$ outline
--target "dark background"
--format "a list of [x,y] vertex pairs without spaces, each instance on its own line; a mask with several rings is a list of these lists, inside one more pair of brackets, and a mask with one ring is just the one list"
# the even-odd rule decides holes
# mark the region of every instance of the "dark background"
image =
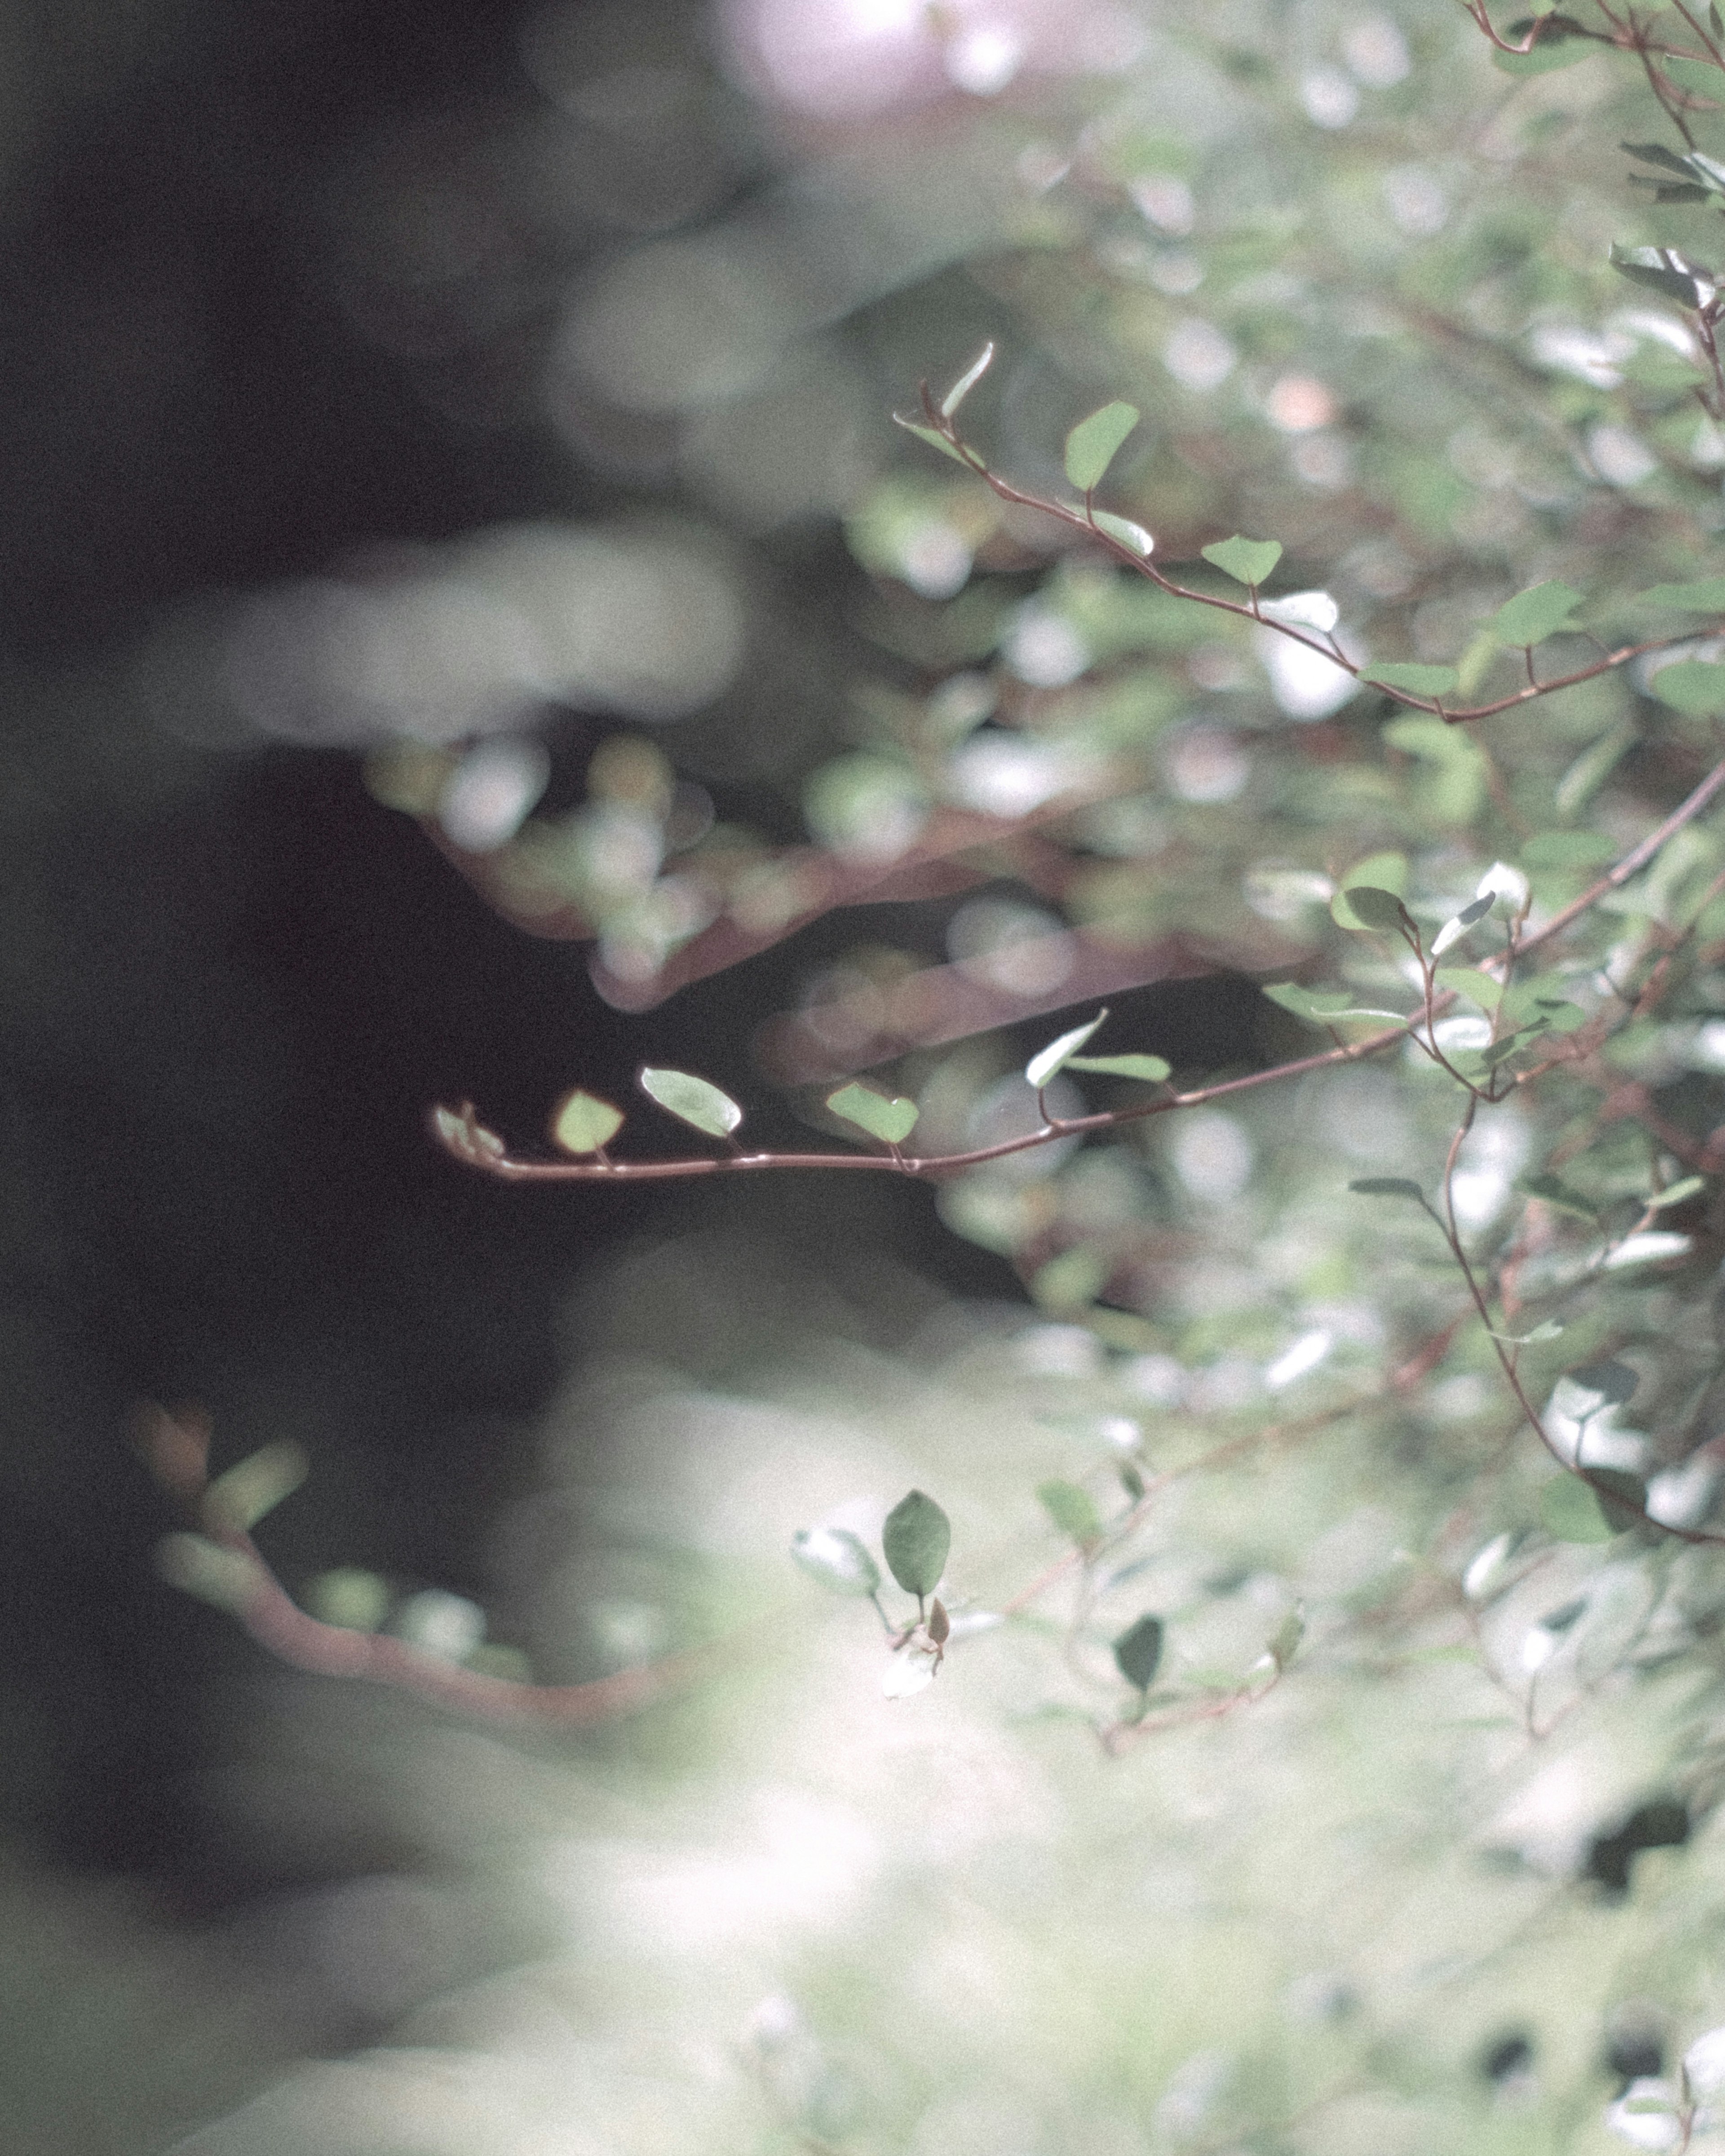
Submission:
[[[536,428],[464,425],[418,397],[396,360],[360,340],[319,279],[319,191],[346,146],[391,118],[522,98],[511,5],[172,6],[32,22],[23,76],[35,131],[0,203],[1,663],[8,676],[4,1256],[8,1406],[0,1604],[10,1652],[0,1805],[61,1862],[144,1872],[201,1908],[278,1886],[271,1851],[219,1844],[193,1794],[203,1691],[256,1658],[221,1619],[155,1580],[150,1551],[173,1518],[124,1443],[138,1400],[201,1401],[215,1417],[218,1466],[284,1434],[309,1445],[314,1479],[271,1531],[286,1576],[348,1563],[486,1599],[486,1523],[534,1475],[533,1423],[560,1375],[559,1333],[572,1281],[617,1240],[724,1216],[830,1263],[839,1246],[896,1251],[957,1288],[1015,1296],[1009,1270],[940,1230],[928,1191],[854,1178],[636,1196],[507,1190],[459,1170],[426,1142],[425,1106],[470,1095],[518,1142],[533,1141],[555,1092],[574,1081],[615,1092],[644,1059],[694,1066],[750,1099],[762,1143],[797,1132],[749,1069],[748,1038],[841,923],[630,1019],[598,1001],[575,951],[526,939],[489,913],[405,819],[367,797],[351,754],[262,746],[217,753],[176,739],[141,708],[126,657],[167,605],[323,567],[357,545],[434,538],[507,517],[600,512],[620,495]],[[782,608],[828,637],[854,572],[831,530],[803,528],[758,549]],[[1135,1037],[1203,1063],[1238,1049],[1242,1010],[1203,983],[1149,994]]]

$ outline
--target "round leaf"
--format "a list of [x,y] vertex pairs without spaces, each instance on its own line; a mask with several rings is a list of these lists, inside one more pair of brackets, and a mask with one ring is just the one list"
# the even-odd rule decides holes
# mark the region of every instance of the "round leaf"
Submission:
[[1279,542],[1253,541],[1237,535],[1202,548],[1202,557],[1236,582],[1255,588],[1271,576],[1284,552]]
[[1149,1614],[1142,1617],[1114,1641],[1112,1650],[1116,1665],[1127,1682],[1142,1693],[1147,1691],[1158,1672],[1163,1652],[1164,1630],[1163,1621],[1156,1615]]
[[608,1102],[577,1089],[566,1095],[555,1110],[551,1125],[551,1136],[562,1149],[577,1157],[594,1154],[614,1137],[624,1122],[623,1113]]
[[1498,608],[1491,623],[1492,632],[1504,644],[1530,647],[1566,626],[1573,610],[1582,603],[1583,594],[1563,582],[1553,580],[1540,583],[1517,594]]
[[1648,692],[1661,701],[1689,716],[1707,716],[1725,711],[1725,665],[1688,659],[1660,667],[1649,679]]
[[[1376,931],[1397,929],[1409,918],[1401,900],[1394,893],[1370,885],[1358,885],[1340,894],[1332,904],[1332,914],[1341,926]],[[1341,909],[1345,900],[1346,909],[1354,917],[1350,921],[1343,920]]]
[[855,1534],[843,1529],[820,1527],[798,1531],[792,1538],[792,1558],[821,1585],[831,1592],[843,1595],[865,1598],[874,1594],[880,1584],[880,1572],[867,1548]]
[[1086,418],[1072,429],[1066,439],[1065,467],[1069,481],[1080,490],[1087,493],[1097,486],[1120,447],[1140,420],[1137,408],[1116,400]]
[[951,1541],[950,1521],[939,1505],[919,1490],[911,1490],[888,1514],[883,1527],[882,1546],[888,1568],[899,1585],[906,1592],[922,1596],[933,1592],[944,1569]]
[[667,1069],[644,1068],[638,1075],[641,1089],[662,1108],[705,1134],[718,1138],[728,1137],[742,1122],[743,1111],[735,1101],[708,1081],[693,1075]]
[[911,1133],[919,1116],[915,1101],[901,1096],[887,1097],[853,1081],[829,1096],[824,1105],[835,1115],[885,1142],[898,1144]]
[[1725,612],[1725,575],[1691,582],[1659,584],[1639,594],[1640,603],[1665,608],[1712,613]]

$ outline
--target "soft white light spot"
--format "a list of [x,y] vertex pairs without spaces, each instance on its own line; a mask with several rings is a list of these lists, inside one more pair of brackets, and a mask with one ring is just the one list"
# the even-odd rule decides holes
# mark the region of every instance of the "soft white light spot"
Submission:
[[475,745],[462,759],[447,781],[437,809],[438,821],[450,842],[472,853],[495,851],[513,838],[542,794],[549,776],[551,758],[537,740],[497,738]]
[[1689,2046],[1683,2056],[1683,2065],[1693,2092],[1708,2097],[1725,2087],[1725,2027],[1717,2027],[1705,2033]]
[[985,22],[960,31],[947,45],[943,63],[948,78],[960,89],[974,96],[992,97],[1005,89],[1020,70],[1026,55],[1024,38],[1008,24]]
[[1064,617],[1032,599],[1019,608],[1002,645],[1002,655],[1010,671],[1030,686],[1062,687],[1081,675],[1090,665],[1091,654],[1082,636]]
[[[1676,2111],[1676,2096],[1671,2084],[1659,2078],[1642,2077],[1631,2082],[1621,2097],[1607,2108],[1604,2117],[1608,2128],[1625,2141],[1642,2148],[1661,2152],[1676,2148],[1683,2134]],[[1630,2106],[1657,2102],[1670,2107],[1657,2111],[1630,2110]]]
[[1101,1368],[1103,1353],[1101,1342],[1086,1327],[1050,1324],[1033,1326],[1017,1336],[1012,1343],[1014,1358],[1021,1368],[1034,1375],[1060,1377],[1088,1377]]
[[1226,1203],[1239,1195],[1250,1180],[1255,1163],[1254,1147],[1245,1128],[1235,1118],[1219,1110],[1201,1109],[1175,1118],[1168,1147],[1176,1173],[1193,1197],[1213,1204]]
[[1122,1452],[1132,1452],[1142,1442],[1143,1433],[1142,1425],[1132,1418],[1123,1416],[1104,1417],[1098,1426],[1098,1434],[1103,1440]]
[[901,579],[920,596],[934,601],[954,597],[969,578],[973,560],[971,548],[953,526],[942,521],[932,521],[917,527],[906,540],[898,559]]
[[1405,79],[1411,69],[1411,57],[1401,30],[1385,17],[1373,15],[1361,19],[1347,34],[1343,42],[1343,58],[1353,74],[1365,86],[1375,89],[1390,88]]
[[1185,181],[1170,173],[1149,173],[1132,181],[1127,190],[1134,203],[1146,220],[1172,237],[1184,237],[1192,231],[1195,219],[1195,205],[1191,189]]
[[1440,182],[1427,170],[1415,164],[1394,167],[1383,177],[1383,192],[1390,215],[1399,229],[1409,237],[1430,237],[1441,230],[1448,219],[1450,207],[1447,193]]
[[1296,475],[1308,485],[1330,492],[1349,485],[1354,475],[1354,459],[1351,445],[1346,439],[1336,434],[1320,432],[1299,439],[1291,450],[1290,460]]
[[1725,1019],[1713,1019],[1700,1025],[1686,1060],[1692,1070],[1715,1073],[1725,1072]]
[[1204,281],[1205,271],[1199,258],[1185,249],[1165,249],[1155,254],[1148,272],[1152,284],[1168,295],[1183,297],[1198,290]]
[[1296,643],[1271,629],[1260,627],[1255,632],[1260,654],[1269,675],[1272,696],[1278,707],[1288,716],[1303,722],[1330,716],[1359,691],[1359,681],[1343,667],[1304,644]]
[[1609,1252],[1602,1262],[1604,1270],[1619,1270],[1673,1259],[1686,1255],[1693,1245],[1693,1237],[1673,1231],[1653,1230],[1629,1236]]
[[926,1688],[933,1680],[937,1665],[933,1649],[913,1644],[890,1656],[882,1676],[882,1691],[890,1701],[906,1698]]
[[1617,487],[1632,487],[1659,468],[1659,458],[1641,437],[1628,429],[1610,422],[1599,422],[1589,429],[1586,438],[1587,454],[1598,475],[1608,484]]
[[1477,1123],[1461,1147],[1450,1187],[1457,1221],[1467,1227],[1482,1227],[1496,1215],[1509,1195],[1512,1180],[1525,1159],[1528,1141],[1525,1123],[1512,1110],[1502,1108]]
[[1652,1477],[1647,1485],[1645,1509],[1651,1517],[1671,1527],[1695,1527],[1706,1517],[1719,1485],[1720,1471],[1717,1462],[1702,1451],[1680,1466],[1666,1470]]
[[1164,756],[1169,787],[1178,797],[1189,802],[1214,803],[1234,800],[1244,791],[1251,774],[1251,759],[1236,736],[1223,729],[1200,726],[1174,737]]
[[1073,937],[1058,917],[1042,910],[996,899],[975,899],[962,907],[948,926],[946,941],[949,954],[965,976],[1019,998],[1045,996],[1059,988],[1071,973],[1076,955]]
[[1123,1366],[1120,1378],[1129,1393],[1155,1405],[1170,1407],[1178,1404],[1186,1390],[1187,1374],[1183,1367],[1173,1357],[1159,1354],[1136,1356]]
[[1327,591],[1315,590],[1288,594],[1260,603],[1260,612],[1266,619],[1325,634],[1334,632],[1339,620],[1339,609],[1334,598]]
[[412,1596],[403,1604],[392,1628],[403,1638],[428,1654],[452,1661],[461,1661],[483,1642],[485,1628],[485,1614],[475,1603],[443,1590],[427,1589]]
[[1595,332],[1575,325],[1553,322],[1541,325],[1531,333],[1529,342],[1534,358],[1546,367],[1575,376],[1597,388],[1615,388],[1622,383],[1621,363],[1634,355],[1635,339],[1621,331]]
[[989,732],[973,737],[954,752],[948,767],[948,792],[954,801],[987,814],[1013,818],[1029,813],[1072,787],[1078,774],[1071,754],[1055,745]]
[[1333,1337],[1327,1329],[1317,1329],[1302,1335],[1267,1367],[1263,1376],[1266,1388],[1273,1391],[1283,1389],[1318,1367],[1328,1356],[1333,1345]]
[[1239,357],[1235,346],[1216,326],[1199,317],[1190,317],[1178,325],[1166,341],[1163,353],[1163,363],[1171,375],[1184,388],[1199,394],[1218,388],[1233,371]]
[[1359,110],[1359,92],[1354,82],[1339,69],[1325,64],[1309,69],[1300,80],[1301,103],[1312,123],[1330,131],[1344,128],[1352,121]]
[[1290,374],[1278,377],[1266,398],[1266,411],[1273,426],[1287,434],[1302,434],[1330,424],[1337,412],[1334,398],[1326,385],[1313,376]]

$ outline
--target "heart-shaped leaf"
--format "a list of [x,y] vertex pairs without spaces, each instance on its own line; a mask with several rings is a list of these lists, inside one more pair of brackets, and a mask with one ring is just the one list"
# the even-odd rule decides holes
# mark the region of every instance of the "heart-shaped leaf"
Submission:
[[740,1106],[717,1087],[696,1075],[668,1069],[643,1068],[637,1080],[644,1092],[670,1113],[706,1134],[718,1138],[727,1138],[742,1122],[743,1112]]
[[881,1141],[896,1146],[907,1137],[917,1122],[919,1111],[915,1101],[900,1096],[888,1097],[853,1081],[828,1096],[825,1104],[830,1111]]
[[1130,404],[1116,400],[1080,423],[1066,437],[1064,467],[1070,482],[1081,492],[1088,493],[1098,485],[1123,442],[1139,423],[1139,411]]
[[577,1089],[570,1092],[557,1104],[551,1122],[551,1134],[556,1145],[576,1157],[592,1155],[604,1147],[622,1127],[624,1118],[621,1111],[607,1101]]
[[1152,1614],[1142,1617],[1113,1642],[1112,1652],[1117,1666],[1127,1683],[1140,1692],[1147,1692],[1153,1682],[1162,1660],[1164,1635],[1163,1620]]
[[1504,603],[1493,616],[1491,625],[1493,634],[1504,644],[1513,646],[1532,646],[1564,627],[1574,608],[1581,603],[1584,595],[1561,581],[1551,580],[1527,589]]
[[[1332,903],[1332,914],[1340,925],[1375,931],[1394,930],[1407,922],[1409,917],[1402,900],[1394,893],[1370,885],[1352,886]],[[1338,908],[1344,899],[1353,921],[1343,922]]]
[[1253,541],[1236,534],[1227,540],[1204,547],[1201,551],[1203,557],[1235,581],[1252,588],[1260,584],[1271,574],[1281,557],[1283,549],[1278,542]]

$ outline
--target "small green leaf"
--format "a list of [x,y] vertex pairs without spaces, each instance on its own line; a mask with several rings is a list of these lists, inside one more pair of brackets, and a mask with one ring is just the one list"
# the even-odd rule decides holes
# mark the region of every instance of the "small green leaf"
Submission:
[[304,1588],[302,1598],[305,1608],[319,1621],[341,1629],[368,1633],[380,1630],[388,1614],[392,1595],[388,1582],[375,1573],[356,1568],[336,1568],[316,1575]]
[[893,416],[896,424],[910,434],[957,462],[968,470],[973,469],[968,459],[938,430],[922,422],[896,413]]
[[1639,737],[1635,727],[1625,722],[1608,731],[1581,752],[1560,778],[1554,791],[1553,802],[1557,814],[1566,818],[1580,812]]
[[1089,519],[1094,526],[1141,558],[1147,558],[1153,552],[1154,539],[1146,528],[1132,521],[1106,511],[1092,510]]
[[1526,1194],[1565,1213],[1595,1224],[1599,1218],[1599,1209],[1589,1200],[1553,1173],[1541,1173],[1523,1176],[1518,1179],[1517,1187]]
[[1126,1681],[1142,1694],[1148,1691],[1158,1673],[1163,1654],[1164,1631],[1163,1620],[1153,1614],[1143,1615],[1113,1642],[1112,1651],[1117,1667]]
[[1502,995],[1502,983],[1491,975],[1465,966],[1437,967],[1433,975],[1435,987],[1457,993],[1488,1014],[1497,1009]]
[[269,1444],[209,1483],[200,1507],[204,1524],[213,1532],[247,1532],[275,1507],[300,1486],[309,1471],[309,1460],[302,1447],[289,1440]]
[[1664,146],[1653,142],[1638,144],[1625,141],[1619,145],[1625,152],[1639,161],[1676,175],[1687,177],[1690,169],[1683,158]]
[[872,1557],[858,1537],[845,1529],[819,1527],[797,1531],[792,1538],[791,1553],[794,1561],[829,1591],[846,1596],[865,1598],[875,1594],[881,1578]]
[[965,398],[988,368],[994,357],[995,346],[992,341],[985,346],[978,357],[953,385],[942,402],[940,408],[942,418],[951,419],[955,416]]
[[1164,1059],[1147,1054],[1131,1054],[1101,1057],[1068,1056],[1065,1067],[1101,1074],[1139,1080],[1148,1082],[1159,1082],[1169,1077],[1171,1067]]
[[1088,493],[1098,485],[1123,442],[1139,423],[1140,413],[1131,404],[1116,400],[1080,423],[1066,437],[1064,467],[1070,482],[1081,492]]
[[1725,612],[1725,575],[1689,582],[1658,584],[1637,595],[1640,603],[1664,608],[1712,613]]
[[917,1596],[927,1595],[937,1586],[945,1567],[951,1541],[950,1521],[940,1506],[919,1490],[911,1490],[887,1516],[883,1528],[883,1550],[889,1569],[901,1589]]
[[1400,663],[1374,665],[1364,670],[1362,677],[1370,684],[1434,699],[1447,694],[1459,687],[1460,675],[1454,666]]
[[1553,829],[1536,834],[1520,847],[1522,861],[1529,869],[1542,870],[1585,869],[1600,867],[1614,860],[1622,850],[1621,844],[1605,834],[1594,831]]
[[[1394,893],[1370,885],[1354,885],[1332,901],[1332,915],[1343,927],[1356,924],[1365,932],[1396,930],[1408,922],[1409,917],[1401,899]],[[1354,921],[1343,923],[1338,908],[1344,897]]]
[[1400,852],[1384,851],[1364,858],[1348,870],[1330,904],[1331,916],[1339,927],[1353,930],[1365,925],[1353,915],[1348,901],[1348,894],[1355,886],[1368,886],[1402,896],[1405,891],[1408,876],[1408,861]]
[[270,1583],[269,1575],[257,1558],[189,1532],[176,1532],[163,1537],[153,1553],[157,1571],[169,1584],[233,1614],[242,1614]]
[[1146,1493],[1146,1486],[1142,1474],[1135,1465],[1129,1460],[1119,1463],[1117,1471],[1122,1489],[1129,1500],[1135,1505],[1142,1500]]
[[621,1111],[607,1101],[577,1089],[566,1096],[555,1110],[550,1127],[553,1141],[563,1150],[578,1157],[593,1154],[604,1147],[622,1127],[624,1118]]
[[1037,1497],[1056,1527],[1082,1548],[1090,1546],[1101,1537],[1101,1522],[1097,1508],[1090,1494],[1079,1485],[1057,1479],[1043,1481],[1037,1486]]
[[1706,1178],[1699,1174],[1692,1174],[1649,1198],[1647,1201],[1648,1209],[1658,1211],[1684,1203],[1706,1188]]
[[1614,243],[1608,256],[1611,265],[1629,280],[1652,289],[1685,308],[1696,309],[1706,304],[1712,294],[1712,281],[1692,270],[1684,257],[1670,249],[1651,247],[1626,248]]
[[878,1139],[896,1146],[909,1136],[919,1117],[916,1101],[899,1096],[889,1098],[853,1081],[826,1097],[828,1110]]
[[944,1647],[951,1637],[951,1621],[949,1614],[937,1595],[931,1599],[926,1628],[929,1638],[937,1647]]
[[1366,1019],[1405,1024],[1410,1014],[1383,1007],[1359,1005],[1348,991],[1307,989],[1296,983],[1276,983],[1265,986],[1262,991],[1269,999],[1310,1023],[1325,1027],[1343,1019]]
[[1237,535],[1203,547],[1202,557],[1235,581],[1255,588],[1273,572],[1284,552],[1279,542],[1253,541]]
[[738,1103],[708,1081],[693,1075],[667,1069],[643,1068],[637,1077],[641,1089],[663,1109],[706,1134],[718,1138],[727,1138],[742,1122],[743,1112]]
[[1106,1007],[1091,1021],[1057,1038],[1033,1056],[1025,1067],[1025,1078],[1033,1088],[1040,1091],[1070,1059],[1094,1034],[1109,1015]]
[[1495,901],[1491,893],[1473,900],[1455,916],[1445,922],[1430,945],[1432,957],[1440,956],[1463,937],[1491,912]]
[[1554,1539],[1574,1543],[1601,1543],[1612,1539],[1615,1532],[1606,1518],[1599,1498],[1588,1483],[1577,1476],[1566,1474],[1544,1485],[1540,1494],[1539,1509],[1542,1523]]
[[1515,76],[1533,75],[1571,66],[1603,49],[1603,42],[1546,34],[1542,36],[1528,52],[1520,54],[1494,49],[1491,54],[1492,64],[1500,71]]
[[1418,1183],[1404,1178],[1374,1178],[1351,1179],[1347,1188],[1354,1194],[1378,1197],[1393,1197],[1410,1199],[1424,1206],[1425,1201],[1423,1191]]
[[1561,581],[1552,580],[1540,583],[1517,594],[1498,608],[1490,624],[1495,635],[1507,646],[1532,646],[1564,627],[1574,608],[1583,602],[1584,594]]
[[1688,716],[1709,716],[1725,710],[1725,665],[1692,660],[1678,661],[1660,668],[1649,678],[1648,694]]

